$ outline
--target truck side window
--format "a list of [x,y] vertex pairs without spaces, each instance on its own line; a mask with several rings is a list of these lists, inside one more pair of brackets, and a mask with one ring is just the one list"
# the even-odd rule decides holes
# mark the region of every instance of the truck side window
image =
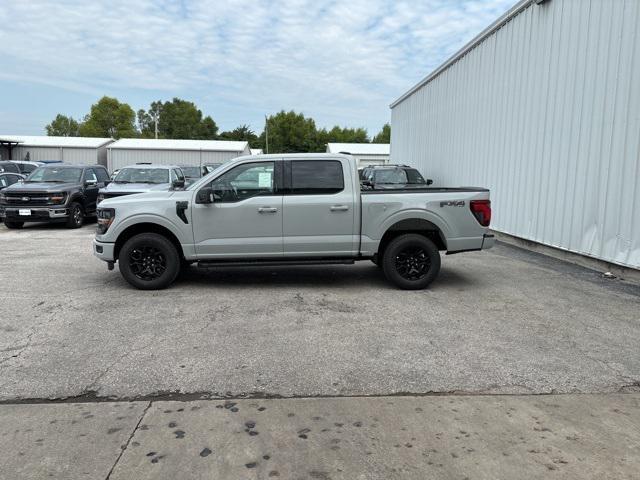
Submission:
[[243,200],[259,195],[272,195],[274,192],[274,162],[253,162],[239,165],[214,180],[211,184],[216,201],[223,202],[235,202]]
[[291,162],[291,193],[296,195],[305,194],[334,194],[344,190],[344,180],[342,164],[340,161],[330,160],[295,160]]
[[109,180],[109,176],[107,172],[104,168],[95,168],[94,171],[96,174],[99,182],[102,183]]
[[93,169],[88,169],[86,170],[85,171],[85,182],[93,182],[97,183],[99,181],[98,180],[95,173]]

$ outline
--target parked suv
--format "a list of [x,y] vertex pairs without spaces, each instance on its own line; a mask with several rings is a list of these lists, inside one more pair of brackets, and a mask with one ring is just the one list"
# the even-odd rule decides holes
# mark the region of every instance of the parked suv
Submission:
[[174,188],[184,188],[186,181],[185,176],[181,168],[175,165],[158,165],[143,163],[123,167],[106,187],[100,190],[98,198],[98,202],[110,198],[133,194],[157,191],[168,191]]
[[365,189],[386,189],[409,188],[425,188],[434,182],[430,179],[425,180],[417,169],[404,165],[391,165],[372,165],[364,168],[359,174],[362,184]]
[[81,227],[86,216],[95,216],[98,191],[108,180],[108,171],[102,166],[96,165],[90,166],[58,164],[40,166],[35,170],[22,182],[13,184],[0,192],[0,216],[8,228],[21,228],[25,222],[61,222],[71,229]]

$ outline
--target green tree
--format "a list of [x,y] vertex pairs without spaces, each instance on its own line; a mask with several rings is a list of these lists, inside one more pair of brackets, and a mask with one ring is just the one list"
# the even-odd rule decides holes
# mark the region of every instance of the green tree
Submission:
[[132,108],[127,103],[121,103],[115,98],[103,96],[96,104],[92,105],[90,112],[85,118],[79,129],[79,135],[86,137],[96,137],[129,138],[137,136],[137,131],[134,124],[136,116]]
[[318,131],[318,140],[324,147],[328,143],[368,143],[369,141],[366,129],[362,128],[355,128],[341,127],[336,125],[330,130],[322,129]]
[[79,132],[79,126],[78,122],[71,117],[66,116],[59,113],[52,122],[45,127],[47,132],[47,136],[78,136]]
[[155,138],[155,123],[159,118],[163,105],[162,101],[158,100],[159,101],[152,102],[148,111],[142,109],[138,110],[137,114],[138,128],[140,132],[140,136],[144,138]]
[[251,129],[248,125],[244,124],[230,131],[225,131],[220,134],[219,138],[223,140],[240,141],[245,141],[249,142],[251,147],[254,147],[258,141],[258,136]]
[[217,138],[218,127],[210,116],[204,117],[202,113],[194,103],[177,98],[164,103],[159,111],[159,119],[158,126],[159,134],[162,138],[181,139],[213,139]]
[[373,143],[390,143],[391,128],[389,123],[385,123],[382,129],[378,134],[373,137],[372,142]]
[[[268,130],[268,153],[275,153],[316,152],[325,150],[318,141],[316,125],[313,119],[307,118],[301,113],[297,113],[293,111],[286,112],[283,110],[278,113],[267,118],[266,127]],[[257,144],[266,144],[266,136],[264,131],[263,131]]]

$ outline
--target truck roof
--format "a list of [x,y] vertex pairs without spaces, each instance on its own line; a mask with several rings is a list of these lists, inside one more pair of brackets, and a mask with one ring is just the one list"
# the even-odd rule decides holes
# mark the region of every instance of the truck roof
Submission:
[[264,154],[257,156],[248,155],[235,158],[232,160],[233,162],[246,159],[253,159],[254,161],[273,160],[301,159],[308,160],[321,160],[341,158],[348,158],[353,159],[352,155],[339,153],[328,153],[321,152],[317,153],[290,153],[268,154]]

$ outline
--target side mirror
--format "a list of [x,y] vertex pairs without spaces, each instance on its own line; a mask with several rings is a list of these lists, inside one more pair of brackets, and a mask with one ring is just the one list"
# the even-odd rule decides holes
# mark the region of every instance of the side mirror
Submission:
[[196,199],[196,204],[209,204],[214,203],[214,196],[213,191],[211,187],[204,187],[197,192]]
[[172,186],[174,188],[184,188],[185,184],[185,180],[184,179],[180,180],[181,179],[177,179],[173,181]]
[[433,180],[431,179],[427,179],[426,182],[427,185],[431,185],[433,184]]
[[111,180],[106,180],[105,182],[104,180],[104,185],[105,187],[111,183]]
[[361,181],[362,185],[366,186],[373,187],[373,183],[372,181],[368,179],[365,179]]
[[90,180],[92,181],[87,181],[85,182],[85,186],[89,187],[93,187],[97,186],[97,181],[94,181]]

